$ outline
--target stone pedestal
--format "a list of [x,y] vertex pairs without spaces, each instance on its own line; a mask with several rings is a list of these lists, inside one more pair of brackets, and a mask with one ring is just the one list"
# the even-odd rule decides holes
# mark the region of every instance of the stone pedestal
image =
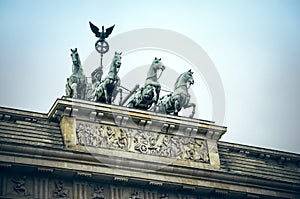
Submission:
[[155,160],[155,162],[165,165],[181,165],[200,168],[220,169],[220,163],[217,142],[226,131],[226,127],[218,126],[212,122],[203,120],[162,114],[123,107],[111,105],[89,102],[67,98],[57,100],[49,113],[49,116],[60,120],[60,125],[64,140],[65,147],[83,151],[87,151],[93,154],[97,154],[108,155],[114,158],[123,158],[118,161],[122,165],[122,159],[126,158],[131,161],[133,161],[137,164],[145,160]]

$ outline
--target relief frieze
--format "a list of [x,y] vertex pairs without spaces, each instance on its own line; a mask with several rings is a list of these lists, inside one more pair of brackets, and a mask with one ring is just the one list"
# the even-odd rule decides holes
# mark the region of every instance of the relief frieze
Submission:
[[114,126],[108,126],[99,124],[95,124],[83,122],[79,122],[76,129],[77,140],[79,145],[100,148],[105,148],[131,152],[171,158],[209,163],[209,159],[207,147],[205,140],[197,139],[191,137],[187,137],[141,130],[118,127]]
[[17,195],[22,196],[29,196],[30,194],[30,193],[27,188],[26,185],[26,176],[21,176],[23,177],[17,177],[19,178],[12,179],[12,181],[14,184],[13,189]]

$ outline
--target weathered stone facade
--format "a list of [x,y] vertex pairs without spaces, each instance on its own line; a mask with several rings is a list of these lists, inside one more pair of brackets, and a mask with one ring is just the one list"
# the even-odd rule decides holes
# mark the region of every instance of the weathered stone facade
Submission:
[[207,145],[205,140],[182,136],[170,135],[168,133],[154,132],[144,130],[124,128],[121,128],[113,126],[82,122],[78,122],[76,130],[77,143],[82,146],[100,148],[104,148],[143,154],[165,157],[176,159],[189,160],[197,162],[203,162],[208,163],[209,161]]
[[218,126],[209,121],[160,114],[110,105],[66,98],[56,100],[48,114],[42,114],[0,107],[0,198],[57,199],[173,199],[234,198],[298,198],[300,194],[300,155],[289,153],[222,142],[218,141],[226,131],[226,127]]

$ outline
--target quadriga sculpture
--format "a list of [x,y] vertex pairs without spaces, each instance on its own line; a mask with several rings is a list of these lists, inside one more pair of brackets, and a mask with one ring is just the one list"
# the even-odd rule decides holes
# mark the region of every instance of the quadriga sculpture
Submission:
[[111,64],[110,67],[107,77],[96,87],[93,93],[93,101],[107,103],[107,104],[111,104],[115,98],[117,94],[117,89],[120,85],[120,79],[117,74],[118,74],[121,64],[121,54],[123,53],[119,53],[115,52],[115,54]]
[[193,117],[195,113],[195,109],[196,105],[194,103],[190,103],[190,95],[188,92],[189,87],[193,84],[194,84],[193,73],[190,69],[189,71],[182,73],[177,79],[174,87],[175,87],[173,92],[159,99],[156,106],[154,108],[155,111],[158,112],[176,115],[178,115],[178,113],[181,109],[182,107],[185,108],[193,107],[193,109],[192,113],[189,117]]
[[86,88],[87,80],[86,76],[84,74],[83,70],[79,56],[78,51],[77,53],[77,48],[73,49],[75,50],[71,49],[71,56],[73,65],[72,66],[72,74],[68,79],[67,77],[66,92],[66,96],[68,97],[81,99],[85,99]]
[[[157,103],[159,96],[161,88],[161,86],[158,80],[165,69],[165,67],[161,61],[161,59],[159,59],[155,57],[155,58],[152,63],[147,74],[147,76],[144,87],[143,87],[139,89],[134,93],[127,106],[127,107],[140,109],[147,110],[151,107],[153,103]],[[161,72],[158,78],[157,74],[160,69],[162,71]]]

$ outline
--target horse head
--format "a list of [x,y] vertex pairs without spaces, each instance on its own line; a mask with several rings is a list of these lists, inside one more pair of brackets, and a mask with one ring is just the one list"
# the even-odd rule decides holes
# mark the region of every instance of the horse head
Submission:
[[71,56],[73,64],[77,66],[80,65],[80,60],[79,55],[77,51],[77,48],[73,49],[75,50],[71,49]]
[[186,76],[187,82],[190,84],[188,85],[193,85],[194,84],[193,73],[195,73],[191,71],[191,69],[185,73],[185,78]]
[[[157,81],[160,77],[161,76],[163,71],[165,70],[165,66],[164,65],[161,61],[161,58],[157,59],[159,58],[155,57],[151,65],[147,74],[146,83],[145,83],[146,85],[150,83],[153,84],[157,85],[157,87],[159,83]],[[161,72],[159,76],[157,78],[157,71],[160,70],[161,70]]]
[[159,70],[163,70],[161,71],[165,70],[165,66],[164,65],[161,61],[161,58],[158,59],[156,56],[153,61],[151,66],[155,71]]
[[155,109],[156,111],[160,112],[164,112],[168,114],[174,113],[172,114],[176,116],[177,116],[182,107],[185,108],[193,107],[193,109],[192,113],[189,117],[193,117],[195,113],[195,109],[196,105],[194,103],[190,103],[190,96],[188,92],[190,85],[194,84],[193,73],[190,69],[189,71],[182,73],[177,79],[174,86],[175,87],[174,92],[159,99],[159,100]]
[[190,70],[181,74],[176,81],[175,85],[175,89],[182,86],[186,86],[188,89],[190,85],[194,84],[193,72],[191,70],[190,68]]
[[121,58],[122,52],[118,53],[119,52],[115,52],[114,59],[113,57],[112,65],[114,68],[117,74],[119,70],[121,65],[121,60],[122,56]]
[[66,91],[68,97],[83,99],[85,98],[86,80],[80,60],[78,50],[77,52],[77,48],[73,49],[71,49],[71,56],[73,64],[72,67],[72,75],[68,78],[67,82]]

